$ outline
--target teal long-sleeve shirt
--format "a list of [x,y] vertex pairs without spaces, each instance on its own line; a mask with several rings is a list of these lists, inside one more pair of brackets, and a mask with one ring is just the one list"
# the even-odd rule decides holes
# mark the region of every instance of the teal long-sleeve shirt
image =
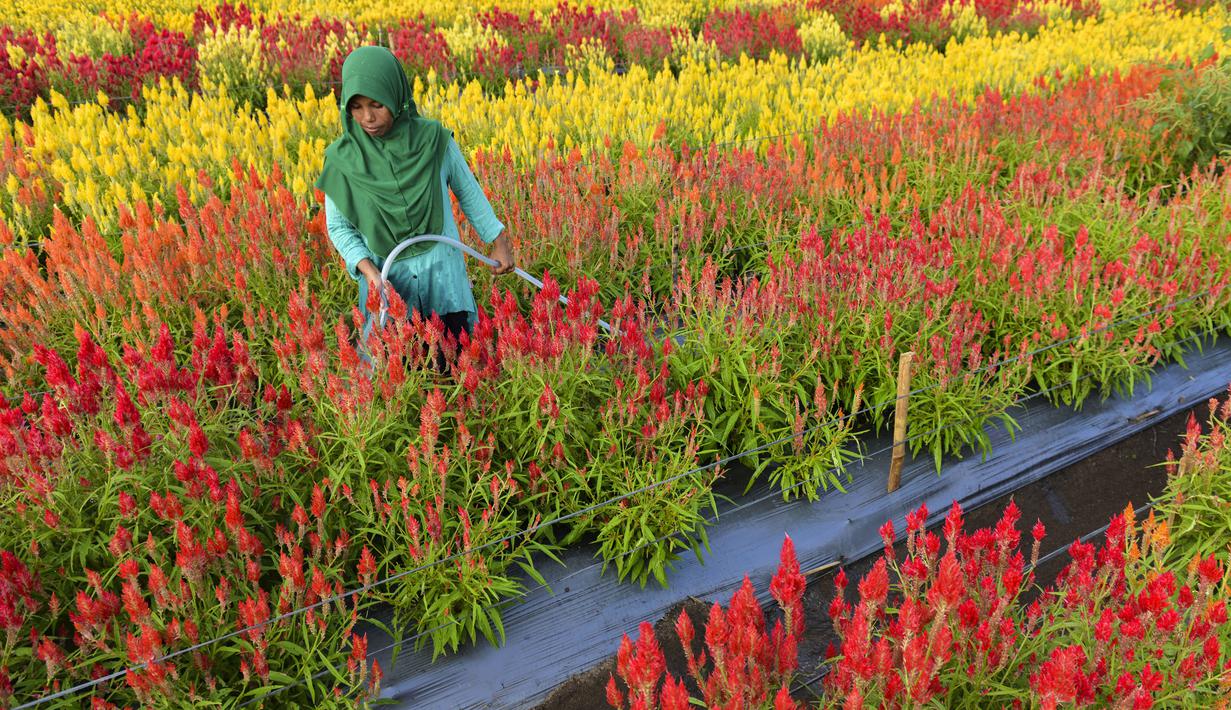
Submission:
[[[477,309],[462,252],[455,247],[437,243],[425,252],[408,256],[400,256],[390,267],[388,281],[410,308],[426,315],[468,312],[472,325],[476,320]],[[441,166],[440,182],[445,205],[442,235],[459,240],[459,232],[450,207],[449,190],[453,192],[467,219],[484,243],[492,243],[504,229],[482,189],[466,162],[455,140],[451,139]],[[359,308],[366,313],[367,281],[356,268],[365,257],[382,269],[385,261],[370,250],[363,235],[338,209],[327,195],[324,204],[329,238],[344,261],[348,274],[360,284]]]

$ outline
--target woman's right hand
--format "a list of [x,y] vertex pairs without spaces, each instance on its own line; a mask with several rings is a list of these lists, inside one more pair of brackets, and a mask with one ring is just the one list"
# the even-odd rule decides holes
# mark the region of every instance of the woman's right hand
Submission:
[[370,259],[364,258],[357,266],[357,270],[367,281],[369,289],[369,293],[375,293],[384,295],[383,287],[383,283],[380,271]]

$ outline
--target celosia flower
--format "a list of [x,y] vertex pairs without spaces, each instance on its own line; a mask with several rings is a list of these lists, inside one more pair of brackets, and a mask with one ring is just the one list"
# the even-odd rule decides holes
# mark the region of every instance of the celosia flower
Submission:
[[801,602],[806,582],[800,570],[791,538],[786,535],[781,549],[779,567],[771,581],[770,588],[771,594],[785,612],[791,634],[797,635],[803,632],[803,619]]
[[1202,586],[1213,586],[1217,584],[1222,580],[1224,572],[1223,568],[1215,556],[1211,554],[1207,557],[1200,559],[1197,568],[1198,575]]
[[889,587],[888,572],[883,556],[875,562],[873,567],[869,572],[859,583],[859,591],[861,599],[879,606],[885,603]]

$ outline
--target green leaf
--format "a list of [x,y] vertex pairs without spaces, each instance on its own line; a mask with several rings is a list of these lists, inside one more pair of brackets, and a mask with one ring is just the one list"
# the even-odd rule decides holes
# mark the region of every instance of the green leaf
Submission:
[[490,617],[492,622],[495,626],[500,639],[500,645],[504,645],[506,638],[505,629],[503,625],[502,615],[494,609],[491,612]]
[[493,631],[489,622],[487,612],[481,607],[477,607],[470,613],[471,636],[473,640],[474,636],[474,627],[477,626],[479,630],[488,641],[494,645],[499,645],[494,638]]
[[726,420],[721,429],[721,436],[715,438],[720,442],[724,442],[728,441],[740,416],[740,412],[736,411],[731,411],[726,418]]
[[272,670],[269,673],[269,678],[285,686],[293,685],[297,682],[296,679],[285,673]]
[[663,564],[661,550],[656,552],[654,561],[651,565],[651,568],[655,577],[658,582],[664,589],[668,587],[668,583]]
[[307,650],[300,646],[288,640],[280,640],[273,642],[273,646],[284,649],[286,651],[295,657],[308,655]]
[[532,563],[518,560],[517,564],[529,577],[543,587],[550,593],[551,589],[541,574],[537,570]]
[[697,528],[697,533],[699,540],[699,544],[692,545],[692,550],[700,564],[704,564],[702,549],[706,552],[711,552],[708,540],[708,536],[705,525],[699,525]]

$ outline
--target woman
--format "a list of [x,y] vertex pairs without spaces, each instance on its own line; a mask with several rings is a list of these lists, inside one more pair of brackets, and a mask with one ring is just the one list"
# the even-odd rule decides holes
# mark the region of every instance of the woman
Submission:
[[388,284],[381,283],[381,270],[389,253],[404,239],[423,234],[438,234],[458,239],[448,193],[451,188],[471,225],[485,243],[494,244],[491,255],[498,263],[496,274],[512,272],[515,259],[505,231],[465,161],[451,133],[438,122],[418,116],[405,72],[393,54],[382,46],[356,48],[345,60],[342,71],[341,111],[342,135],[326,149],[323,171],[316,184],[325,194],[326,220],[330,239],[344,260],[349,274],[359,282],[359,308],[369,318],[366,306],[369,290],[392,286],[410,308],[427,317],[439,315],[450,336],[472,331],[477,311],[461,250],[435,242],[421,243],[401,252],[388,271]]

